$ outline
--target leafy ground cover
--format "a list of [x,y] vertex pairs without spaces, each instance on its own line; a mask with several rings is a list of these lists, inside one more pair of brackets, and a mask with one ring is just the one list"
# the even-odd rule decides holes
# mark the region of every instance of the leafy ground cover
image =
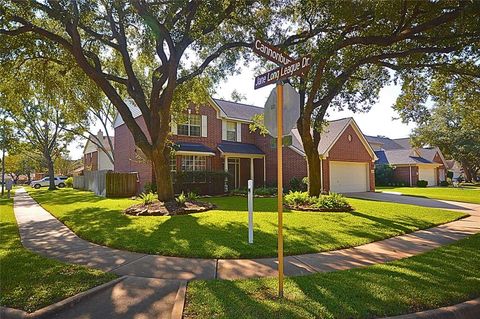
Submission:
[[429,187],[425,188],[413,187],[378,187],[377,190],[380,191],[397,192],[406,195],[413,196],[417,196],[435,199],[447,200],[480,204],[480,187],[470,186],[466,186],[462,188],[446,187]]
[[233,281],[193,281],[188,283],[186,307],[184,311],[184,318],[243,318],[334,318],[343,319],[391,316],[451,305],[479,297],[480,292],[480,233],[451,245],[442,247],[421,255],[389,263],[358,269],[286,278],[284,300],[276,298],[277,281],[273,279],[264,279]]
[[83,267],[60,262],[40,256],[25,249],[21,244],[17,226],[13,211],[13,199],[0,198],[0,278],[1,286],[0,305],[23,310],[30,312],[114,279],[115,275]]
[[[96,196],[92,193],[70,189],[61,189],[54,192],[42,189],[38,190],[27,189],[34,199],[84,239],[100,244],[116,248],[153,254],[209,258],[246,258],[275,256],[277,245],[277,218],[275,198],[256,198],[254,204],[254,245],[248,245],[247,206],[247,199],[243,197],[227,197],[207,198],[219,208],[203,213],[172,217],[166,216],[130,216],[123,213],[124,209],[137,202],[130,199],[108,199]],[[285,254],[290,255],[331,250],[359,245],[410,232],[454,220],[463,216],[461,213],[415,206],[355,199],[347,199],[356,211],[330,213],[287,211],[284,215],[284,229]]]

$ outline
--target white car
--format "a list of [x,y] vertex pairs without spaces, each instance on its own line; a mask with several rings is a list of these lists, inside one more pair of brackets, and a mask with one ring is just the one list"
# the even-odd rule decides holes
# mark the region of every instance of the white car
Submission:
[[[51,178],[47,177],[42,178],[42,179],[34,181],[31,182],[30,186],[36,188],[34,189],[38,189],[43,186],[44,186],[48,187],[50,184],[50,179]],[[62,177],[55,177],[55,185],[60,188],[66,187],[65,180],[67,177],[60,176]]]

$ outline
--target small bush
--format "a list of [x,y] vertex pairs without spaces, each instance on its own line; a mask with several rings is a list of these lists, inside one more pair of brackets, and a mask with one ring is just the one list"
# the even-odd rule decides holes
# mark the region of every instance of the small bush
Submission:
[[248,192],[246,188],[236,188],[238,189],[234,189],[230,191],[230,194],[233,195],[240,196],[247,195]]
[[291,191],[306,191],[307,189],[307,184],[304,183],[303,180],[295,177],[289,181],[288,189]]
[[428,181],[424,180],[420,180],[418,181],[417,182],[417,187],[427,187],[428,183]]
[[440,186],[444,187],[449,186],[449,183],[446,181],[441,181],[440,184]]
[[148,205],[154,202],[156,198],[155,194],[150,192],[148,193],[142,193],[140,196],[141,201],[143,205]]
[[190,201],[196,201],[198,199],[198,195],[194,192],[188,192],[187,195],[187,200]]
[[73,177],[68,177],[65,181],[66,188],[67,187],[72,188],[73,186]]
[[285,195],[284,200],[287,205],[292,206],[299,206],[308,205],[312,204],[315,200],[317,198],[313,197],[309,197],[308,192],[302,192],[296,191],[294,192],[290,191],[289,193]]
[[156,183],[146,183],[144,186],[144,193],[156,193],[157,191],[157,187]]
[[351,210],[351,206],[343,195],[335,193],[331,193],[328,195],[323,195],[319,197],[317,201],[313,204],[313,207],[320,209],[344,210]]
[[187,200],[187,196],[186,196],[183,191],[176,199],[176,200],[179,205],[183,205],[185,204]]
[[265,196],[273,195],[277,194],[277,188],[275,187],[261,187],[257,188],[254,188],[254,195]]

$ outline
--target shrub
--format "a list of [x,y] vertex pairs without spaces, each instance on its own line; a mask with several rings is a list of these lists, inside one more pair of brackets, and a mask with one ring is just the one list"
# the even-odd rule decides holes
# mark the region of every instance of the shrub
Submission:
[[150,192],[148,193],[142,193],[140,196],[141,201],[143,205],[148,205],[154,202],[156,198],[155,194]]
[[146,183],[144,186],[144,193],[156,193],[157,191],[157,187],[156,183]]
[[305,176],[302,180],[302,183],[306,185],[308,188],[309,183],[309,179],[307,175],[306,178]]
[[352,209],[346,198],[343,195],[335,193],[331,193],[328,195],[324,195],[320,196],[317,200],[312,206],[319,209],[345,210],[350,210]]
[[264,196],[275,195],[277,192],[277,188],[275,187],[261,187],[254,189],[254,195]]
[[453,179],[454,173],[453,171],[448,171],[447,173],[447,177],[451,179]]
[[198,195],[194,192],[188,192],[187,195],[187,200],[190,201],[194,201],[198,199]]
[[428,181],[424,180],[420,180],[418,181],[417,182],[417,187],[427,187],[428,183]]
[[176,199],[176,200],[179,205],[183,205],[185,204],[187,200],[187,196],[186,196],[183,191]]
[[445,187],[449,185],[450,184],[446,181],[441,181],[440,184],[440,186]]
[[67,187],[72,188],[73,186],[73,177],[68,177],[65,181],[66,188]]
[[392,186],[393,180],[394,170],[392,166],[387,164],[383,164],[385,165],[376,165],[375,168],[375,184],[379,186]]
[[242,196],[247,195],[248,192],[246,188],[236,188],[238,189],[234,189],[230,191],[230,194],[233,195]]
[[284,200],[287,205],[292,206],[296,206],[309,205],[313,203],[315,201],[316,197],[310,197],[307,192],[302,192],[296,191],[294,192],[290,191],[289,193],[285,195]]
[[306,191],[307,189],[307,184],[304,183],[303,180],[295,177],[289,181],[288,189],[291,191]]

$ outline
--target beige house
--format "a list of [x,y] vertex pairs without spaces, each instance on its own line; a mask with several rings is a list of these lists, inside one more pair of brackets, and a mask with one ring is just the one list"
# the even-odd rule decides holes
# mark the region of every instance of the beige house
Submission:
[[[97,142],[101,141],[103,148],[100,147],[89,139],[86,143],[84,148],[83,157],[84,170],[90,171],[105,170],[114,170],[114,164],[111,159],[113,159],[113,152],[108,141],[108,137],[103,135],[103,131],[99,130],[96,136],[91,136],[91,139]],[[113,143],[113,137],[109,137],[112,139],[112,145]]]

